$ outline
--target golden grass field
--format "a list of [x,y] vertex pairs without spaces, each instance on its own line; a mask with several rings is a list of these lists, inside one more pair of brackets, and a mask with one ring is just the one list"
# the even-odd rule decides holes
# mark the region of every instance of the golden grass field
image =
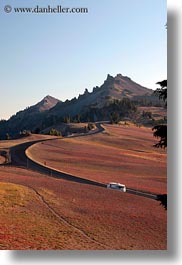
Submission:
[[79,249],[83,250],[98,249],[119,249],[124,250],[163,249],[167,249],[167,214],[159,202],[138,196],[98,187],[47,177],[29,170],[12,167],[4,167],[0,166],[0,210],[1,214],[0,221],[0,249]]
[[[100,249],[141,250],[148,249],[165,250],[167,246],[167,213],[158,201],[139,196],[99,187],[49,177],[26,169],[6,166],[0,166],[0,249],[77,249],[81,250]],[[155,140],[152,135],[151,129],[129,126],[105,125],[105,132],[83,137],[59,139],[36,144],[29,148],[27,153],[34,159],[42,163],[46,160],[46,165],[75,175],[105,183],[112,181],[118,181],[131,187],[158,193],[166,193],[167,188],[166,165],[166,151],[154,148]],[[8,148],[23,141],[21,140],[0,141],[0,147]],[[48,136],[33,135],[22,140],[28,141],[43,139]]]
[[151,112],[153,116],[156,120],[158,119],[162,119],[167,116],[167,109],[163,107],[159,107],[147,106],[149,107],[145,106],[147,107],[139,107],[139,111],[142,113],[143,111],[147,112]]
[[123,183],[132,188],[162,194],[167,192],[166,150],[159,149],[152,147],[156,140],[153,136],[151,128],[138,127],[132,126],[105,125],[105,132],[84,137],[80,137],[69,139],[61,139],[35,144],[28,149],[27,153],[32,159],[37,161],[42,164],[46,163],[47,166],[68,173],[88,179],[104,183],[107,183],[111,181]]
[[27,142],[42,140],[52,139],[53,138],[57,138],[57,136],[43,135],[33,134],[30,136],[21,138],[13,140],[0,140],[0,149],[6,149],[17,145],[20,144]]

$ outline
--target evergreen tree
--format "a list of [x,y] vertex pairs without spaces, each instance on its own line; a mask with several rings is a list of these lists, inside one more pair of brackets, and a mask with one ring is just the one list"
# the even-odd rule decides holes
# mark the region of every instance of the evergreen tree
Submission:
[[[166,148],[167,146],[167,125],[163,124],[160,125],[154,126],[152,130],[154,131],[153,136],[157,138],[160,138],[159,142],[153,146],[157,147]],[[156,89],[157,90],[153,93],[159,96],[159,98],[163,100],[166,104],[167,107],[167,80],[164,80],[160,82],[156,82],[162,87]]]

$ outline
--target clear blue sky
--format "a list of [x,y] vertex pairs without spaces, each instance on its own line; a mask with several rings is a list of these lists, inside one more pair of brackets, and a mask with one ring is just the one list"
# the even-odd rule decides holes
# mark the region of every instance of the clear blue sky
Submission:
[[[108,73],[114,76],[119,73],[129,76],[135,81],[147,87],[156,89],[155,83],[166,77],[167,68],[167,31],[165,27],[167,20],[166,0],[66,0],[62,1],[54,0],[28,0],[24,1],[16,0],[0,0],[0,34],[1,38],[0,51],[0,118],[7,118],[18,111],[39,101],[48,94],[63,100],[70,99],[82,93],[86,87],[90,92],[94,86],[102,84]],[[8,14],[3,11],[6,4],[16,7],[34,7],[38,4],[42,7],[49,5],[53,7],[60,5],[64,7],[85,7],[89,9],[89,14],[20,14],[12,12]]]

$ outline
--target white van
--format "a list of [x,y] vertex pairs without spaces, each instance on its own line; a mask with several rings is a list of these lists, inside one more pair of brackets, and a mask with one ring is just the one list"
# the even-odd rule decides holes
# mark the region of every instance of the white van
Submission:
[[111,182],[107,184],[107,188],[119,190],[123,192],[126,192],[126,186],[123,184],[112,182]]

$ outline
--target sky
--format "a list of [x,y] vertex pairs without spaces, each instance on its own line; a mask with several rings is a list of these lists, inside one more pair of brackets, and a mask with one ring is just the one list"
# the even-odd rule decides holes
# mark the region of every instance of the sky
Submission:
[[[48,94],[62,100],[70,99],[83,93],[86,87],[90,92],[96,85],[100,86],[109,74],[115,76],[120,73],[131,78],[136,82],[149,88],[156,89],[156,82],[163,80],[167,77],[167,31],[165,27],[167,20],[166,0],[61,0],[0,0],[0,34],[1,38],[0,51],[0,119],[7,119],[18,111],[35,104]],[[59,5],[70,8],[83,7],[88,9],[88,13],[78,14],[63,14],[17,13],[13,11],[9,13],[4,12],[4,6],[9,5],[13,8],[20,7],[48,7],[55,7]]]

